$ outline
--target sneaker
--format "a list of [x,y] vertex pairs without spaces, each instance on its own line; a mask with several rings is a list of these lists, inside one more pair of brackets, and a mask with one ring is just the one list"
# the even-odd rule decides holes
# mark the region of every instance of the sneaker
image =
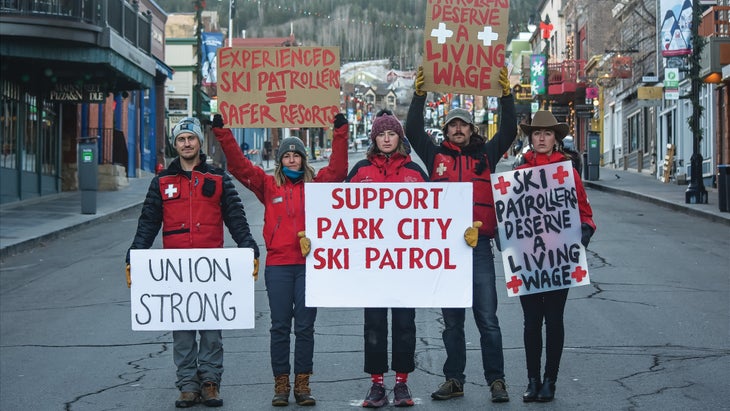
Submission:
[[379,408],[384,406],[388,404],[388,399],[386,393],[385,387],[383,385],[374,383],[371,387],[365,399],[362,404],[362,407],[367,408]]
[[497,379],[490,384],[491,397],[491,401],[496,403],[507,402],[509,401],[509,396],[506,390],[506,385],[503,379]]
[[394,394],[394,398],[393,403],[395,407],[406,407],[413,406],[414,402],[412,398],[409,390],[406,383],[396,383],[393,390]]
[[219,393],[218,384],[208,381],[203,384],[201,392],[201,396],[203,404],[209,407],[219,407],[223,405],[223,400],[219,397]]
[[437,400],[447,400],[456,397],[460,397],[464,395],[463,388],[463,384],[456,379],[452,378],[446,381],[439,386],[438,390],[431,394],[432,399]]
[[197,392],[181,392],[178,398],[175,402],[175,407],[180,408],[186,408],[191,407],[200,402],[200,394]]

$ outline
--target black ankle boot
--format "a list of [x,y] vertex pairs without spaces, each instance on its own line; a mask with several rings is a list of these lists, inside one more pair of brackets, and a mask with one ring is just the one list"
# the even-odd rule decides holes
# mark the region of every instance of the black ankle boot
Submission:
[[549,402],[553,400],[555,392],[555,381],[557,380],[547,377],[545,377],[543,381],[542,385],[537,396],[537,401],[542,402]]
[[536,377],[534,378],[530,377],[528,380],[528,385],[526,390],[523,395],[523,402],[532,402],[536,400],[539,392],[541,388],[541,384],[540,379]]

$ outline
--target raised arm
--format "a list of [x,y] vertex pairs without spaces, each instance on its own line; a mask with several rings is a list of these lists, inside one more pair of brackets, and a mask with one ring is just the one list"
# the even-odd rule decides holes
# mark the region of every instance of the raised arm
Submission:
[[419,66],[415,84],[415,89],[409,109],[405,125],[405,133],[417,155],[420,157],[427,169],[428,174],[430,175],[434,157],[436,152],[436,148],[431,139],[425,131],[424,116],[424,110],[427,93],[421,89],[423,82],[423,69]]
[[347,177],[348,161],[348,141],[349,127],[346,119],[344,115],[340,113],[335,116],[334,123],[332,149],[332,153],[330,157],[328,165],[320,170],[317,174],[315,181],[320,182],[341,182]]
[[216,122],[218,115],[214,117],[213,132],[219,142],[227,160],[227,166],[228,170],[237,180],[254,193],[263,204],[264,198],[265,181],[269,177],[263,169],[255,165],[245,157],[241,150],[230,129],[224,128],[221,119],[219,124]]

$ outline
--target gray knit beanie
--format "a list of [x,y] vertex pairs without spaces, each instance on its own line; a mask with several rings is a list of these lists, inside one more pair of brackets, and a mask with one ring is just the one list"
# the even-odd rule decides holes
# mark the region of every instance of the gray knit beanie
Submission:
[[299,154],[305,161],[307,157],[305,145],[299,138],[295,137],[289,137],[281,140],[277,153],[277,161],[280,163],[283,156],[288,152],[294,152]]

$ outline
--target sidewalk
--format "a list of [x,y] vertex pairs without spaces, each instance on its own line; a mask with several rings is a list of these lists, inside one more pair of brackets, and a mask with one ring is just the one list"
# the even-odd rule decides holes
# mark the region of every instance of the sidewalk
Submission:
[[[45,241],[53,239],[63,234],[142,204],[146,194],[152,175],[129,179],[129,185],[117,191],[97,191],[97,207],[96,214],[81,214],[81,193],[77,191],[62,193],[10,204],[0,205],[0,259],[40,245]],[[730,225],[730,212],[720,212],[718,204],[718,190],[708,187],[708,204],[685,204],[686,186],[673,183],[665,184],[649,175],[609,168],[601,168],[598,181],[584,181],[585,186],[591,188],[636,198],[678,211]],[[273,161],[267,169],[273,169]]]
[[718,189],[706,186],[708,197],[708,204],[687,204],[685,200],[686,184],[678,185],[674,182],[664,183],[651,175],[605,167],[599,169],[599,181],[583,181],[586,187],[627,196],[646,201],[684,213],[709,219],[709,220],[730,225],[730,212],[721,212],[719,208],[719,198]]

